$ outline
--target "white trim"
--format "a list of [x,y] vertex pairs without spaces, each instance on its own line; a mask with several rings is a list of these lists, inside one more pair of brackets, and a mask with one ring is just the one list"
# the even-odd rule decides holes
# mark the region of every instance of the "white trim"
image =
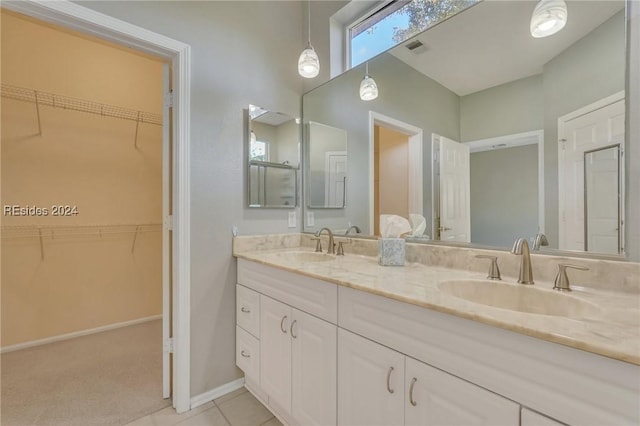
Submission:
[[522,133],[507,135],[468,142],[464,143],[470,147],[470,153],[482,152],[484,151],[536,144],[538,148],[538,215],[539,221],[538,228],[538,232],[545,233],[545,203],[544,158],[544,130],[536,130]]
[[1,6],[7,9],[69,28],[170,60],[172,64],[173,74],[172,78],[173,94],[173,189],[173,317],[174,347],[173,362],[173,404],[179,414],[190,408],[190,203],[190,87],[191,69],[190,46],[181,42],[84,7],[66,0],[55,1],[37,0],[27,1],[3,1]]
[[[558,126],[562,121],[562,124],[586,114],[590,113],[598,109],[603,108],[609,105],[624,99],[625,97],[625,91],[623,90],[606,97],[569,113],[559,117],[558,120]],[[558,135],[560,135],[560,126],[558,129]]]
[[369,111],[369,229],[369,234],[373,236],[374,230],[374,198],[375,194],[374,173],[374,163],[375,159],[374,148],[374,126],[380,124],[409,136],[408,153],[408,180],[409,212],[423,215],[423,129],[373,111]]
[[234,381],[228,383],[195,396],[191,398],[190,408],[193,409],[205,404],[227,394],[243,387],[245,382],[245,378],[241,378]]
[[20,343],[0,348],[0,353],[6,353],[28,348],[39,346],[84,336],[103,332],[130,326],[156,320],[162,319],[162,315],[156,315],[147,317],[121,322],[111,324],[94,328],[82,330],[30,341]]

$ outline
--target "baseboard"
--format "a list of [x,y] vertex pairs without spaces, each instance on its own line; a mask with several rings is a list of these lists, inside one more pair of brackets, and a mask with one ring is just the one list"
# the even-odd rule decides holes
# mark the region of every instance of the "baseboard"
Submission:
[[84,330],[50,337],[16,344],[0,348],[0,353],[5,353],[28,348],[47,344],[93,334],[139,324],[155,320],[162,319],[162,314],[121,322]]
[[233,381],[195,396],[191,398],[190,408],[193,409],[197,407],[207,403],[224,395],[240,388],[244,386],[244,377]]

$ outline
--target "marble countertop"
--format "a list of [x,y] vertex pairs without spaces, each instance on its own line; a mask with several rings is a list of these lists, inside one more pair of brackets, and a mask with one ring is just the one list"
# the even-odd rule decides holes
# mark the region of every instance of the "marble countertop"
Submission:
[[[306,247],[288,247],[283,244],[283,248],[271,249],[264,247],[253,250],[234,251],[234,256],[285,270],[298,273],[348,287],[494,326],[634,364],[640,365],[640,300],[637,294],[610,291],[574,286],[571,293],[563,293],[551,290],[553,283],[536,281],[534,292],[549,292],[548,297],[578,299],[591,308],[588,315],[574,318],[518,312],[469,301],[440,290],[441,283],[454,280],[485,280],[486,275],[471,271],[424,265],[419,263],[407,263],[403,266],[380,266],[376,257],[348,253],[344,256],[332,256],[328,261],[315,261],[313,249]],[[513,279],[505,278],[501,283],[518,287],[518,291],[529,291],[523,285],[515,283]]]

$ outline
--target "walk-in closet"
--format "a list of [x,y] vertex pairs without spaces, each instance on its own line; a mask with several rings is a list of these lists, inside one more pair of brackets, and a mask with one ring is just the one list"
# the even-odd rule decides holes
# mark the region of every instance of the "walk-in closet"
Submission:
[[163,64],[161,60],[75,32],[2,9],[1,18],[1,114],[1,282],[2,424],[86,424],[122,424],[171,404],[162,394],[163,234]]

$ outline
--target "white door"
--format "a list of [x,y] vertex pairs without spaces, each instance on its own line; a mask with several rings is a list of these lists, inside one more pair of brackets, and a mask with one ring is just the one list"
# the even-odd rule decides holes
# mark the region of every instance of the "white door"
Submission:
[[620,204],[619,199],[620,195],[620,176],[619,171],[620,159],[619,155],[620,147],[616,146],[605,148],[585,154],[585,181],[586,233],[585,250],[593,252],[615,254],[620,253],[619,226]]
[[529,410],[525,408],[522,408],[521,415],[521,426],[562,426],[563,424],[535,412]]
[[[590,151],[616,144],[624,144],[625,122],[625,113],[624,98],[604,106],[594,105],[593,110],[587,111],[581,110],[559,119],[558,124],[559,145],[558,158],[559,202],[559,248],[563,250],[585,250],[584,156],[586,151]],[[618,229],[622,236],[622,223]],[[570,117],[577,115],[574,119]]]
[[405,403],[405,425],[426,426],[432,425],[469,426],[518,426],[520,405],[498,395],[428,365],[407,357],[406,362],[405,390],[406,394]]
[[[171,206],[172,194],[171,167],[172,157],[171,126],[172,108],[170,102],[164,102],[163,109],[163,133],[162,186],[163,190],[162,207],[163,211],[162,248],[163,255],[162,264],[162,288],[163,300],[162,305],[163,309],[162,318],[163,354],[162,362],[163,366],[163,398],[170,398],[171,394],[172,346],[171,339],[172,335],[171,330],[172,317],[171,312],[171,295],[172,291],[171,272],[172,258],[171,254],[172,238],[172,210]],[[166,97],[171,91],[171,69],[169,64],[163,64],[163,90]]]
[[305,313],[294,309],[290,332],[292,343],[292,414],[298,424],[305,425],[335,425],[337,416],[337,327],[334,325]]
[[325,207],[345,207],[345,199],[347,168],[347,155],[346,151],[329,151],[325,153]]
[[291,321],[291,308],[284,304],[265,296],[261,295],[260,300],[260,386],[269,396],[269,404],[275,403],[277,407],[289,414],[291,410],[291,339],[289,333]]
[[439,195],[440,241],[470,242],[470,156],[469,147],[465,145],[439,135]]
[[368,426],[379,426],[404,425],[404,355],[347,331],[339,328],[338,333],[338,425],[351,426],[359,425]]

